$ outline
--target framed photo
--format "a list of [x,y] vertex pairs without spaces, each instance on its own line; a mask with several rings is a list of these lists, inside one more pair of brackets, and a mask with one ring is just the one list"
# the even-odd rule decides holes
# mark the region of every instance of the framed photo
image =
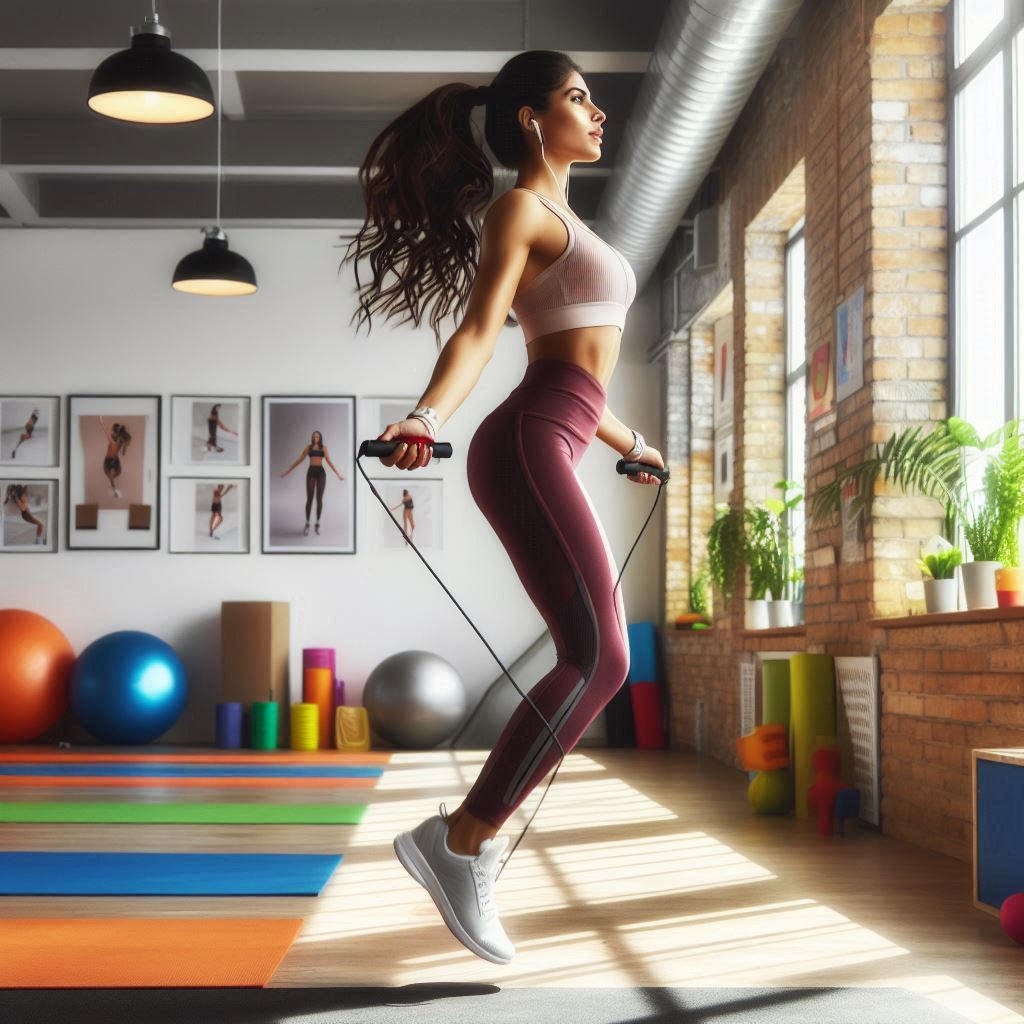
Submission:
[[807,419],[813,422],[831,411],[835,403],[832,351],[832,341],[829,339],[818,344],[810,353],[807,379],[808,383],[807,408]]
[[249,503],[249,480],[245,478],[204,477],[200,478],[176,478],[169,479],[170,523],[169,550],[173,553],[248,553],[250,549]]
[[713,420],[715,429],[727,427],[733,423],[734,364],[732,318],[730,314],[718,319],[714,326],[714,413]]
[[262,400],[262,549],[264,553],[354,554],[356,550],[355,519],[355,396],[264,396]]
[[835,375],[837,400],[841,401],[853,394],[863,386],[863,322],[864,286],[860,285],[856,292],[836,308],[836,346]]
[[59,463],[59,431],[60,397],[26,396],[0,396],[0,465],[18,467],[56,467]]
[[67,541],[68,549],[159,549],[160,432],[161,396],[70,395],[68,408]]
[[731,429],[723,435],[716,435],[714,453],[715,461],[713,490],[714,494],[714,502],[718,504],[728,501],[733,489],[734,437]]
[[57,551],[56,529],[59,520],[57,500],[58,480],[52,479],[0,478],[0,509],[2,516],[0,523],[0,553],[53,553]]
[[[382,434],[388,425],[406,419],[408,414],[415,408],[419,400],[419,395],[410,397],[360,397],[360,408],[361,440],[375,440]],[[389,468],[381,465],[378,460],[373,467],[382,480],[388,473],[395,477],[407,478],[410,474],[406,471],[393,467]],[[441,469],[447,460],[433,458],[429,464],[431,469]]]
[[[443,480],[420,477],[407,473],[405,482],[390,478],[370,478],[381,498],[388,508],[395,523],[388,523],[382,513],[374,518],[376,525],[370,529],[374,549],[410,550],[409,539],[421,552],[442,550],[443,527],[442,516]],[[372,504],[380,506],[375,497]]]
[[171,396],[171,465],[208,466],[250,466],[250,398],[246,396]]

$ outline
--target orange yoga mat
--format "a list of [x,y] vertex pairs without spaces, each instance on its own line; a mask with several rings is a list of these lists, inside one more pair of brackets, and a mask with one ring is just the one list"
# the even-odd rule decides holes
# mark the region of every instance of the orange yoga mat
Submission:
[[100,752],[40,751],[34,747],[4,746],[0,751],[0,762],[22,761],[27,762],[51,763],[63,762],[72,763],[95,762],[111,763],[122,762],[171,761],[182,763],[267,763],[360,765],[383,764],[390,763],[391,752],[352,752],[330,751],[318,752],[266,751],[253,751],[246,753],[120,753]]
[[264,987],[289,951],[302,925],[302,919],[278,918],[164,918],[0,918],[0,988]]
[[308,667],[303,669],[303,701],[316,704],[318,708],[318,746],[320,750],[331,749],[332,731],[334,712],[333,702],[334,680],[333,672],[330,668]]
[[238,788],[293,788],[297,789],[314,788],[375,788],[379,778],[280,778],[148,776],[144,777],[78,776],[10,776],[0,776],[0,788],[21,787],[63,788],[70,787],[154,787],[181,788],[186,787],[209,788],[233,787]]

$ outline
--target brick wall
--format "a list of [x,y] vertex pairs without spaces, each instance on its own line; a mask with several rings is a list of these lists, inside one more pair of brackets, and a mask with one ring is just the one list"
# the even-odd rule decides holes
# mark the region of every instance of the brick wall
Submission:
[[[837,467],[904,427],[947,416],[948,303],[946,197],[946,0],[921,3],[870,1],[862,4],[809,4],[780,46],[719,155],[729,258],[722,277],[730,283],[735,337],[735,501],[758,500],[782,473],[781,253],[787,226],[803,212],[806,244],[805,331],[808,350],[834,335],[835,306],[865,286],[865,384],[806,432],[806,476],[808,493],[833,479]],[[737,767],[739,661],[757,649],[804,649],[838,655],[880,655],[882,698],[882,818],[886,833],[966,859],[970,858],[970,749],[979,746],[1024,745],[1024,714],[1017,709],[1024,687],[1024,657],[1016,654],[1024,623],[1001,621],[899,629],[879,628],[872,619],[907,614],[920,541],[940,529],[938,506],[929,500],[889,492],[881,485],[863,528],[864,560],[843,562],[840,527],[807,527],[804,635],[756,635],[743,631],[743,587],[729,604],[716,594],[714,628],[701,634],[671,629],[674,612],[686,610],[686,593],[667,594],[665,646],[673,746],[694,746],[696,701],[704,701],[707,753]],[[683,548],[699,513],[689,428],[666,441],[675,486],[686,492],[671,515],[682,516],[671,554],[681,568],[691,564]],[[702,316],[693,335],[670,347],[666,399],[669,420],[693,421],[693,357],[703,350],[708,318]],[[799,171],[803,184],[803,211],[793,208],[793,181]]]

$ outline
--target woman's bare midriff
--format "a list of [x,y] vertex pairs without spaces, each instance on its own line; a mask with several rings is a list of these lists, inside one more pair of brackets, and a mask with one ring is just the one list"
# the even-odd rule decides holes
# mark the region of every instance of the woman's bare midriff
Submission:
[[528,363],[540,358],[558,359],[577,363],[597,379],[606,391],[618,359],[621,339],[621,329],[613,325],[574,328],[534,338],[527,347]]

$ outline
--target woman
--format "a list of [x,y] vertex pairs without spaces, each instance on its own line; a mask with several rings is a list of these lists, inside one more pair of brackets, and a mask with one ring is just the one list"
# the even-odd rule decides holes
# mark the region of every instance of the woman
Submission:
[[117,423],[113,424],[112,430],[107,430],[104,423],[104,417],[100,416],[99,423],[108,442],[103,464],[103,473],[109,480],[114,497],[120,498],[120,493],[114,485],[117,477],[121,475],[122,471],[120,456],[125,454],[132,437],[124,425]]
[[39,413],[38,409],[34,409],[26,422],[17,444],[11,455],[12,460],[16,458],[17,451],[23,442],[30,439],[39,418]]
[[211,516],[209,526],[209,536],[213,539],[221,539],[215,535],[214,531],[224,520],[222,513],[222,499],[234,486],[233,484],[225,486],[223,483],[218,483],[215,488],[212,499],[211,508]]
[[303,535],[308,537],[310,526],[310,515],[314,493],[317,501],[315,532],[319,536],[324,493],[326,482],[326,471],[322,465],[325,460],[340,481],[344,479],[338,472],[331,460],[323,441],[322,434],[318,431],[313,431],[311,441],[286,471],[280,474],[282,478],[287,476],[292,470],[308,456],[311,463],[307,469],[306,486],[305,525]]
[[10,484],[7,488],[4,501],[4,506],[10,502],[14,504],[19,511],[22,519],[35,527],[35,534],[34,545],[45,545],[45,526],[40,520],[33,516],[29,509],[28,500],[28,485],[16,484]]
[[404,532],[406,536],[406,544],[408,545],[415,527],[412,512],[414,503],[409,491],[403,488],[403,496],[401,501],[394,506],[389,507],[390,512],[402,505],[404,509],[403,514]]
[[219,408],[221,403],[218,403],[213,406],[207,419],[208,427],[208,439],[206,443],[206,455],[213,449],[217,452],[223,452],[223,447],[217,445],[217,431],[218,427],[233,435],[238,436],[238,433],[232,430],[219,419]]
[[[523,381],[480,424],[467,453],[470,492],[508,553],[516,572],[555,637],[557,663],[529,694],[568,751],[625,680],[628,664],[625,616],[610,546],[574,469],[596,435],[618,454],[662,469],[662,456],[606,409],[606,389],[619,354],[621,329],[637,283],[625,259],[580,222],[566,200],[569,165],[600,159],[603,113],[594,103],[578,65],[561,52],[527,51],[507,61],[489,87],[474,89],[460,83],[441,86],[396,119],[373,141],[360,172],[369,214],[345,259],[371,255],[375,278],[360,291],[360,322],[378,307],[391,315],[404,309],[418,326],[428,303],[434,301],[430,322],[439,343],[438,323],[454,303],[466,313],[441,353],[419,405],[404,421],[389,424],[379,440],[438,435],[438,430],[466,398],[492,355],[510,307],[525,332],[528,363]],[[508,818],[557,762],[560,751],[533,709],[523,700],[512,716],[462,804],[452,815],[442,812],[395,838],[395,852],[409,872],[427,888],[450,929],[472,952],[495,963],[509,963],[515,951],[499,921],[492,897],[493,880],[508,839],[495,837]],[[502,164],[519,172],[515,186],[492,203],[483,222],[478,267],[476,216],[492,196],[492,168],[471,129],[470,108],[478,102],[486,104],[486,141]],[[412,470],[429,465],[431,446],[404,442],[382,464]],[[384,290],[381,281],[390,270],[399,280]],[[658,478],[642,473],[635,481],[655,484]]]

